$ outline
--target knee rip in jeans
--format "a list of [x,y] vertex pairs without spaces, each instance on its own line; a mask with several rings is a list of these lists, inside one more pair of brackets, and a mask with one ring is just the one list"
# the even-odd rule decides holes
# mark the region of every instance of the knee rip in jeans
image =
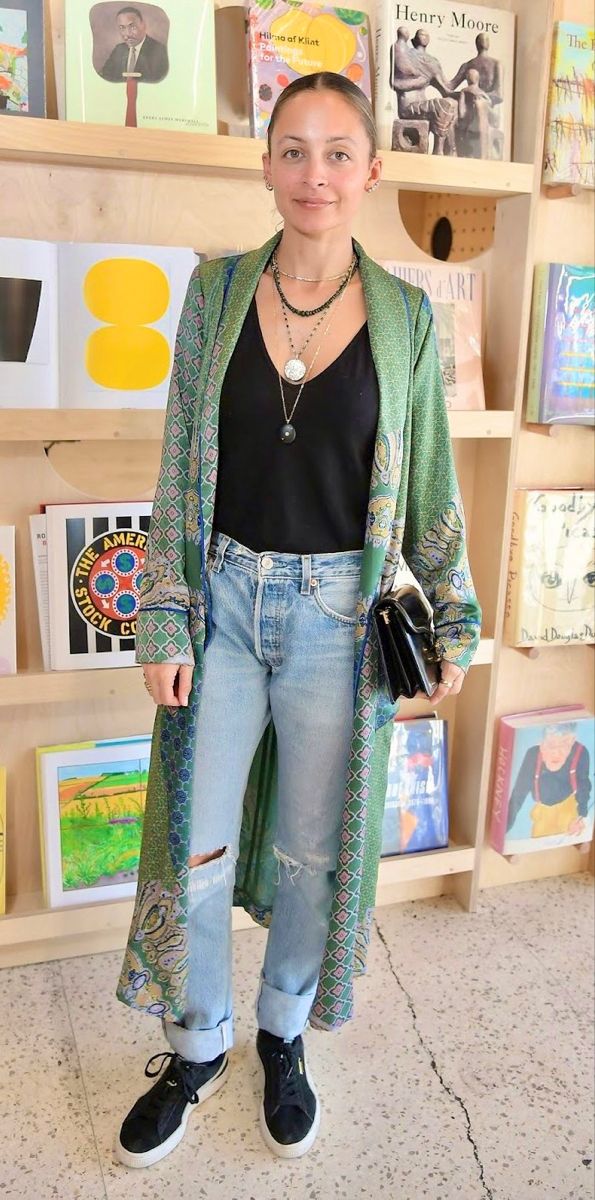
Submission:
[[188,895],[192,896],[207,889],[223,884],[227,885],[230,872],[234,872],[237,858],[229,847],[227,846],[215,852],[204,861],[199,863],[193,863],[193,859],[205,857],[201,855],[191,856],[188,861],[190,872],[188,887]]
[[328,856],[320,856],[312,855],[311,857],[316,859],[316,866],[309,863],[301,863],[291,857],[274,845],[273,851],[278,863],[278,873],[275,882],[276,885],[280,884],[281,872],[281,863],[284,864],[288,872],[289,879],[292,884],[303,869],[310,875],[314,875],[321,870],[329,869],[329,861]]

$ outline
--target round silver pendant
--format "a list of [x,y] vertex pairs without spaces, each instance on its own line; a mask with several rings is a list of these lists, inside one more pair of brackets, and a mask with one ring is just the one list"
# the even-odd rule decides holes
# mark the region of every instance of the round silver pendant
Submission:
[[296,383],[300,382],[303,378],[306,372],[306,365],[299,357],[292,357],[284,364],[284,376],[290,381]]

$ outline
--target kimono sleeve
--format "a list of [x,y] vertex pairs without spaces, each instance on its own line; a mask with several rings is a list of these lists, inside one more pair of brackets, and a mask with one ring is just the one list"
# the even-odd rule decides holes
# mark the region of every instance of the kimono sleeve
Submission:
[[467,556],[465,518],[454,462],[432,311],[428,297],[424,294],[415,325],[412,406],[411,447],[403,547],[403,555],[432,607],[438,651],[442,657],[467,671],[479,642],[482,612],[474,589]]
[[149,529],[147,554],[140,592],[140,609],[137,619],[135,659],[137,663],[193,663],[194,659],[188,625],[189,591],[185,573],[185,495],[188,487],[190,451],[202,346],[203,314],[203,297],[199,272],[201,268],[196,267],[190,279],[177,332],[172,373],[166,413],[161,461]]

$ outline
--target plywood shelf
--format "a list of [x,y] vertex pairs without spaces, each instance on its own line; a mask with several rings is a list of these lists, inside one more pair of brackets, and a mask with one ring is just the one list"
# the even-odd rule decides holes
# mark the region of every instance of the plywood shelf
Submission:
[[[46,907],[41,892],[8,899],[7,915],[0,918],[0,966],[11,966],[124,948],[133,910],[133,899],[52,909]],[[474,847],[449,847],[445,849],[402,855],[384,859],[380,863],[377,899],[377,905],[391,902],[390,887],[414,880],[433,878],[473,870]],[[254,928],[254,921],[241,907],[234,907],[232,911],[232,927],[234,931]]]
[[20,672],[16,675],[0,677],[0,707],[6,706],[48,704],[103,700],[128,697],[137,702],[146,696],[140,667],[128,667],[62,671]]
[[[105,700],[116,696],[120,699],[130,697],[137,701],[146,696],[140,667],[123,667],[88,670],[25,672],[0,677],[0,707]],[[493,662],[494,639],[481,639],[472,667]]]
[[[48,442],[58,440],[75,441],[112,440],[162,440],[165,411],[141,409],[0,409],[0,442]],[[452,439],[502,439],[512,437],[513,411],[452,411],[448,412]]]
[[[204,172],[235,175],[257,175],[262,173],[261,157],[267,143],[253,138],[198,134],[145,128],[131,129],[94,124],[34,118],[22,121],[0,116],[0,158],[6,161],[155,172],[200,174]],[[455,158],[383,151],[383,182],[410,190],[435,191],[503,197],[531,193],[533,180],[533,164]]]

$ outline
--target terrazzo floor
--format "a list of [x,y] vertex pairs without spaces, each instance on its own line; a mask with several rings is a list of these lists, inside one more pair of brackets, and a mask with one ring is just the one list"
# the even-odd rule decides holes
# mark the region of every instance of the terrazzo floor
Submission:
[[234,965],[236,1036],[227,1086],[192,1115],[186,1138],[172,1155],[152,1169],[130,1172],[113,1161],[113,1134],[133,1101],[149,1085],[142,1072],[147,1059],[164,1047],[159,1023],[132,1013],[113,998],[120,952],[0,971],[0,998],[5,1036],[0,1062],[0,1198],[6,1200],[294,1200],[590,1200],[595,1195],[593,1161],[593,881],[589,873],[483,891],[477,913],[467,914],[447,896],[376,910],[367,974],[356,981],[356,1018],[335,1035],[307,1029],[304,1044],[322,1102],[321,1130],[311,1153],[290,1163],[273,1157],[261,1141],[258,1123],[261,1076],[255,1049],[254,996],[267,933],[259,928],[235,934]]

